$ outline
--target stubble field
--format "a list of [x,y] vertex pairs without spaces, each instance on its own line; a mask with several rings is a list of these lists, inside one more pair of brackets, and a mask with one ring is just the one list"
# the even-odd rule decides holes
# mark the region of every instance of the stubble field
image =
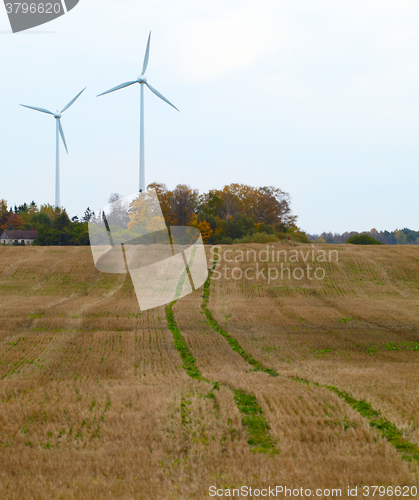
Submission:
[[[209,499],[209,487],[225,488],[283,486],[315,490],[342,488],[342,498],[347,498],[347,486],[358,487],[358,498],[363,498],[363,485],[402,486],[402,494],[418,484],[419,440],[419,246],[371,247],[272,244],[268,245],[221,247],[216,254],[207,247],[211,276],[205,286],[173,304],[140,313],[130,276],[103,274],[95,269],[89,248],[29,247],[0,247],[0,499]],[[322,279],[300,274],[295,268],[306,269],[308,262]],[[381,498],[397,498],[387,490]],[[318,260],[322,249],[326,258]]]

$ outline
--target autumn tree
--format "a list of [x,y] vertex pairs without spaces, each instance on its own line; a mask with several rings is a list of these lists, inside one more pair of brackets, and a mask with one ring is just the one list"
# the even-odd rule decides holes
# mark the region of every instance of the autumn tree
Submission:
[[289,195],[280,189],[270,186],[257,188],[241,184],[231,184],[226,186],[221,190],[213,190],[201,196],[198,213],[204,219],[210,215],[227,221],[242,216],[252,219],[255,224],[262,224],[271,225],[278,230],[282,227],[295,227],[296,222],[296,218],[291,212]]
[[222,211],[223,201],[218,194],[217,190],[211,190],[205,193],[200,196],[199,203],[197,209],[199,214],[201,214],[205,217],[210,216],[214,217],[218,217]]
[[153,183],[148,185],[147,189],[153,189],[156,191],[160,204],[161,209],[167,226],[170,226],[172,217],[171,210],[171,201],[172,193],[168,190],[166,185],[163,183]]
[[196,221],[193,225],[200,231],[202,238],[204,244],[207,244],[214,234],[214,232],[208,222],[204,220],[200,222]]
[[34,228],[31,220],[33,216],[39,213],[39,210],[37,205],[33,200],[29,205],[26,203],[17,207],[18,214],[22,220],[22,224],[21,229],[30,230]]
[[53,222],[64,210],[65,213],[65,210],[60,207],[56,207],[50,204],[45,204],[41,206],[39,211],[48,215]]
[[398,244],[406,244],[407,238],[407,237],[404,231],[402,230],[396,230],[395,233],[395,239],[396,239]]
[[162,216],[161,208],[158,197],[147,191],[136,198],[130,205],[128,212],[128,217],[129,221],[127,225],[128,230],[134,232],[139,235],[142,235],[163,230],[166,226]]
[[172,192],[170,201],[171,213],[171,225],[185,226],[188,225],[194,220],[194,217],[198,203],[198,191],[191,189],[188,185],[179,184]]
[[194,220],[199,202],[199,195],[197,190],[193,190],[189,186],[182,184],[177,185],[174,190],[170,191],[165,184],[159,183],[153,183],[147,187],[156,190],[165,221],[167,226],[182,226],[191,225]]
[[296,227],[296,216],[292,215],[290,204],[290,195],[279,189],[272,186],[258,188],[257,195],[257,202],[252,213],[254,221],[272,225],[276,228],[279,229],[281,225],[287,227]]
[[1,230],[6,230],[10,229],[17,230],[21,228],[22,224],[22,219],[19,215],[12,212],[11,212],[6,215],[5,219],[5,223],[0,227]]

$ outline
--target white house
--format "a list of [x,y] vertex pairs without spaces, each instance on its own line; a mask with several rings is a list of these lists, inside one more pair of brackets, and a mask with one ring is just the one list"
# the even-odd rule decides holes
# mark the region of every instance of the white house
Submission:
[[0,244],[22,244],[22,241],[26,245],[33,243],[37,236],[37,230],[5,230],[2,234],[0,238]]

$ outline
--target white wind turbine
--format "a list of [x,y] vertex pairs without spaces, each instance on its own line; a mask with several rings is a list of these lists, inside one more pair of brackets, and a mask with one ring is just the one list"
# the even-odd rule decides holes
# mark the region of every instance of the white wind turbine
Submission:
[[159,92],[147,82],[147,78],[144,76],[148,65],[150,46],[151,31],[148,38],[148,40],[143,65],[142,73],[136,80],[123,83],[97,96],[97,97],[119,90],[137,83],[140,84],[141,90],[140,113],[140,186],[140,192],[145,191],[145,161],[144,138],[144,84],[157,96],[178,111],[180,111],[174,105]]
[[61,123],[61,119],[62,115],[77,99],[84,91],[84,89],[75,97],[59,112],[58,110],[54,113],[50,111],[45,109],[21,104],[21,106],[41,112],[48,114],[53,115],[56,120],[56,175],[55,198],[55,206],[60,208],[60,182],[59,159],[59,135],[61,135],[62,140],[68,155],[68,151],[65,138],[63,129]]

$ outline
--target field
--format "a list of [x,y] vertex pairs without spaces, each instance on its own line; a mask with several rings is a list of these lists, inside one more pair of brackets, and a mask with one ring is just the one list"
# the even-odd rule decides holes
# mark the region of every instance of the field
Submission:
[[[315,490],[342,488],[342,498],[347,498],[347,486],[359,489],[352,498],[364,498],[362,486],[402,487],[409,496],[418,484],[419,432],[419,247],[401,246],[356,247],[352,246],[271,244],[222,247],[216,251],[207,248],[211,276],[205,286],[173,304],[143,312],[139,310],[130,276],[105,274],[95,269],[89,247],[0,247],[0,499],[210,499],[209,487],[225,488],[283,486]],[[380,498],[397,498],[388,488]]]

